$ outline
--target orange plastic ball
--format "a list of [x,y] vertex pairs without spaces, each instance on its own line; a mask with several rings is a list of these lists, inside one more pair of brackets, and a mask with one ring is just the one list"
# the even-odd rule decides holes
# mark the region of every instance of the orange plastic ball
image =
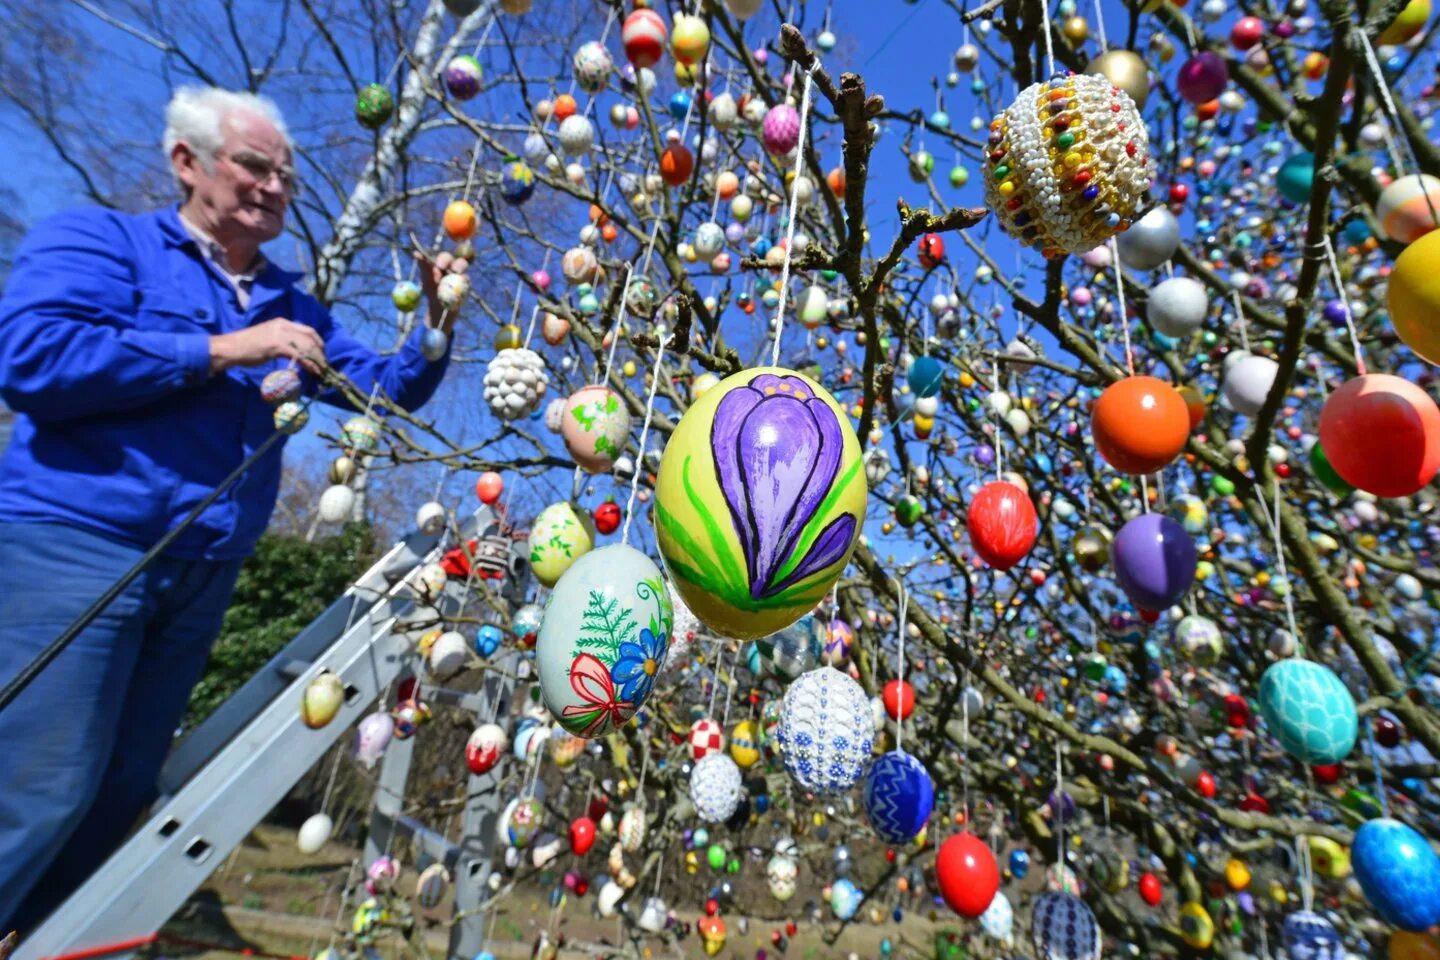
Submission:
[[1370,374],[1352,379],[1330,395],[1322,409],[1319,426],[1320,443],[1333,469],[1350,485],[1380,497],[1408,497],[1429,483],[1440,469],[1440,407],[1419,387],[1405,379],[1387,374]]
[[574,97],[568,94],[563,94],[555,98],[552,110],[552,115],[557,124],[577,113],[578,106]]
[[694,159],[690,150],[682,144],[672,144],[663,152],[660,163],[660,174],[665,183],[672,187],[679,187],[688,181],[694,169]]
[[843,168],[835,167],[827,174],[827,184],[832,192],[836,197],[843,198],[845,194],[846,186],[846,176]]
[[443,217],[443,227],[448,236],[455,241],[467,240],[475,234],[477,227],[477,216],[475,208],[468,202],[461,200],[450,202],[445,211]]
[[1387,952],[1389,960],[1440,960],[1440,943],[1431,934],[1402,931],[1396,931],[1390,936]]
[[1190,412],[1186,402],[1176,390],[1164,381],[1148,376],[1133,376],[1118,381],[1106,389],[1094,404],[1091,419],[1092,434],[1097,450],[1105,460],[1119,472],[1134,475],[1154,473],[1172,462],[1184,447],[1190,428]]

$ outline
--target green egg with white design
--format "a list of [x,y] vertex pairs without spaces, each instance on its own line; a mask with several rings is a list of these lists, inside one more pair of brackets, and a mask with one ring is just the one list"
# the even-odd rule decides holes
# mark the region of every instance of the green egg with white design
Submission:
[[603,385],[590,385],[577,390],[566,402],[561,431],[567,450],[579,466],[588,473],[597,474],[609,472],[622,452],[630,431],[631,417],[628,408],[616,392]]
[[659,567],[642,552],[623,543],[593,550],[573,563],[555,585],[545,610],[536,645],[536,664],[543,701],[559,725],[578,738],[595,739],[622,728],[648,699],[666,657],[674,622],[673,606]]
[[537,579],[546,587],[553,587],[574,562],[594,547],[595,531],[589,514],[564,501],[547,506],[535,520],[530,533],[531,567]]
[[861,530],[867,494],[860,447],[848,417],[829,393],[807,376],[783,368],[761,367],[730,376],[704,393],[686,412],[667,443],[657,478],[655,516],[658,547],[678,592],[697,617],[716,634],[746,640],[766,637],[797,621],[825,598],[847,563]]

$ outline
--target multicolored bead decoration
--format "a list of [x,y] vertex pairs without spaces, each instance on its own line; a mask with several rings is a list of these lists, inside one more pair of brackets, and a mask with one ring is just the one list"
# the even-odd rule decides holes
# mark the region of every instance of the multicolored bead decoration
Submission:
[[1128,227],[1141,210],[1151,181],[1148,137],[1145,126],[1130,96],[1103,76],[1069,74],[1029,86],[990,124],[986,200],[1006,231],[1049,257],[1088,251]]

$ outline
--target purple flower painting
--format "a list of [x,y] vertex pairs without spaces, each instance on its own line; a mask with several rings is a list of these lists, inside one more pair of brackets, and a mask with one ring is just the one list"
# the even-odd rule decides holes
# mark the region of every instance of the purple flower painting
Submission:
[[781,593],[791,586],[844,558],[856,530],[857,518],[847,513],[835,518],[801,550],[799,543],[837,477],[843,454],[842,427],[833,409],[801,378],[766,373],[724,395],[716,411],[711,439],[719,483],[744,552],[751,599],[762,600]]

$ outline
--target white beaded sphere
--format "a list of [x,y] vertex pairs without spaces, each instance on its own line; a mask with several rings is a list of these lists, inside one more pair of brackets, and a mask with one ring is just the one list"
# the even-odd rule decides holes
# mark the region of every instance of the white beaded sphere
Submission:
[[849,676],[831,667],[821,667],[805,674],[789,685],[784,696],[777,736],[786,768],[802,787],[817,794],[845,791],[858,781],[872,750],[874,730],[867,697],[859,684]]
[[571,156],[577,156],[589,152],[592,147],[594,138],[594,128],[588,118],[580,114],[572,114],[561,123],[558,133],[560,144],[565,153]]
[[1101,936],[1096,919],[1088,906],[1076,896],[1066,893],[1052,893],[1043,894],[1035,903],[1032,914],[1032,935],[1036,956],[1041,960],[1098,960],[1101,954]]
[[986,202],[1007,232],[1048,255],[1085,252],[1130,226],[1139,211],[1151,182],[1148,138],[1144,122],[1129,95],[1102,76],[1083,74],[1059,77],[1027,87],[1006,110],[991,122],[985,186]]
[[742,776],[739,767],[727,753],[718,752],[709,754],[695,764],[690,777],[690,796],[700,819],[707,822],[720,823],[729,819],[738,807],[743,796]]
[[1151,325],[1157,332],[1170,337],[1178,338],[1187,336],[1200,328],[1208,314],[1209,300],[1203,284],[1189,277],[1178,276],[1166,280],[1155,286],[1149,293],[1147,316]]
[[535,352],[523,347],[502,349],[489,364],[483,381],[485,399],[491,410],[502,419],[513,420],[526,416],[535,410],[548,385],[543,359]]

